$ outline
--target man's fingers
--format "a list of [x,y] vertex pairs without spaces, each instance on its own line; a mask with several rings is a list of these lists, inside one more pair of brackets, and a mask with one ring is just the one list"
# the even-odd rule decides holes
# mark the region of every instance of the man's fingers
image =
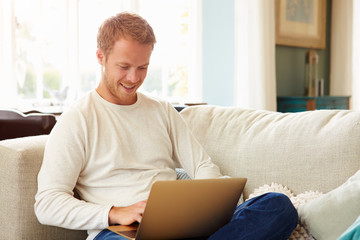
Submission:
[[147,201],[145,201],[147,200],[136,203],[136,208],[139,214],[140,213],[142,215],[145,209]]
[[144,209],[147,203],[147,200],[143,200],[145,201],[138,202],[139,205],[144,207]]
[[134,209],[135,213],[136,212],[134,216],[134,220],[140,223],[142,219],[142,216],[144,212],[146,206],[147,200],[143,200],[145,201],[138,202],[133,205]]
[[109,213],[109,225],[118,224],[125,225],[129,225],[135,222],[136,221],[140,223],[142,219],[142,216],[144,212],[147,201],[146,200],[134,204],[130,206],[126,207],[112,207]]
[[140,215],[137,215],[136,221],[140,223],[142,219],[142,214],[138,214]]

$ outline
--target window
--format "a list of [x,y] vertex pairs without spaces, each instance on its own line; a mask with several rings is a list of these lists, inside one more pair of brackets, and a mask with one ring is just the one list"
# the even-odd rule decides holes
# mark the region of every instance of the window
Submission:
[[200,48],[198,41],[199,24],[198,21],[196,1],[190,0],[171,1],[165,0],[138,0],[138,12],[145,18],[146,18],[153,27],[157,38],[157,43],[151,61],[148,77],[143,86],[144,90],[163,97],[167,97],[176,102],[186,101],[201,101],[200,96],[200,88],[196,85],[199,81],[200,77],[195,75],[200,70],[199,57],[196,50]]
[[51,99],[56,104],[63,101],[64,93],[61,92],[66,84],[64,80],[67,76],[66,74],[67,48],[68,48],[66,39],[67,27],[66,23],[67,19],[67,6],[65,1],[60,0],[46,1],[36,0],[32,1],[16,0],[14,9],[15,13],[15,62],[14,69],[15,74],[14,78],[17,88],[17,97],[24,100],[34,100]]
[[105,18],[122,11],[130,11],[137,12],[150,22],[157,37],[157,42],[152,56],[147,78],[140,90],[175,102],[196,101],[201,101],[200,60],[199,32],[199,1],[187,0],[135,0],[35,0],[31,1],[25,0],[0,0],[1,4],[9,4],[14,14],[2,15],[0,18],[13,18],[12,34],[0,38],[5,50],[7,42],[14,60],[10,63],[12,84],[5,84],[0,81],[0,88],[6,87],[14,94],[17,101],[14,105],[25,104],[31,108],[45,106],[63,106],[73,101],[96,87],[100,77],[100,67],[96,59],[96,36],[98,28]]

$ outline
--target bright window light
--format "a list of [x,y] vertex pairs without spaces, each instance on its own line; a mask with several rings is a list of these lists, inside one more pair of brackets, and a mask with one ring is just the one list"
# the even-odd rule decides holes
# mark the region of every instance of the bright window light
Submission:
[[14,48],[14,60],[12,66],[14,74],[13,79],[16,83],[16,98],[23,104],[29,104],[31,108],[43,106],[61,106],[69,104],[97,86],[100,78],[100,67],[96,59],[96,37],[98,28],[105,19],[122,11],[129,11],[136,12],[148,20],[154,29],[157,39],[147,77],[141,90],[155,96],[165,98],[173,102],[183,103],[193,101],[201,102],[201,79],[200,75],[201,64],[199,40],[201,33],[200,29],[198,0],[69,0],[14,0],[13,8],[14,14],[9,16],[14,16],[14,44],[10,47]]

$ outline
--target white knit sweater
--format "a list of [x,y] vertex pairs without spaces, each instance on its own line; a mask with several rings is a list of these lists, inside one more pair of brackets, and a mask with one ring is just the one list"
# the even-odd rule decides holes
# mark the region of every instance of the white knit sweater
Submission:
[[[69,109],[66,113],[63,113],[51,133],[46,145],[43,163],[38,176],[38,191],[36,195],[35,211],[40,223],[74,229],[87,229],[89,234],[88,239],[93,239],[100,230],[108,226],[108,213],[112,206],[127,206],[142,200],[147,199],[152,183],[157,180],[176,180],[175,167],[183,167],[192,178],[216,178],[221,176],[219,169],[212,163],[210,158],[192,135],[182,118],[170,104],[164,101],[153,99],[139,92],[136,104],[126,106],[113,104],[106,101],[94,90]],[[73,197],[74,187],[80,195],[81,201]]]

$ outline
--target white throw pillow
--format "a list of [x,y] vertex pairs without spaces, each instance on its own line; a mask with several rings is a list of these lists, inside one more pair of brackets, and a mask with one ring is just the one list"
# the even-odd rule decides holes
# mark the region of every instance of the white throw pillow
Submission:
[[344,184],[333,190],[307,203],[300,206],[298,210],[300,220],[309,230],[312,235],[318,240],[335,240],[351,225],[360,214],[360,171],[359,171],[347,180]]

